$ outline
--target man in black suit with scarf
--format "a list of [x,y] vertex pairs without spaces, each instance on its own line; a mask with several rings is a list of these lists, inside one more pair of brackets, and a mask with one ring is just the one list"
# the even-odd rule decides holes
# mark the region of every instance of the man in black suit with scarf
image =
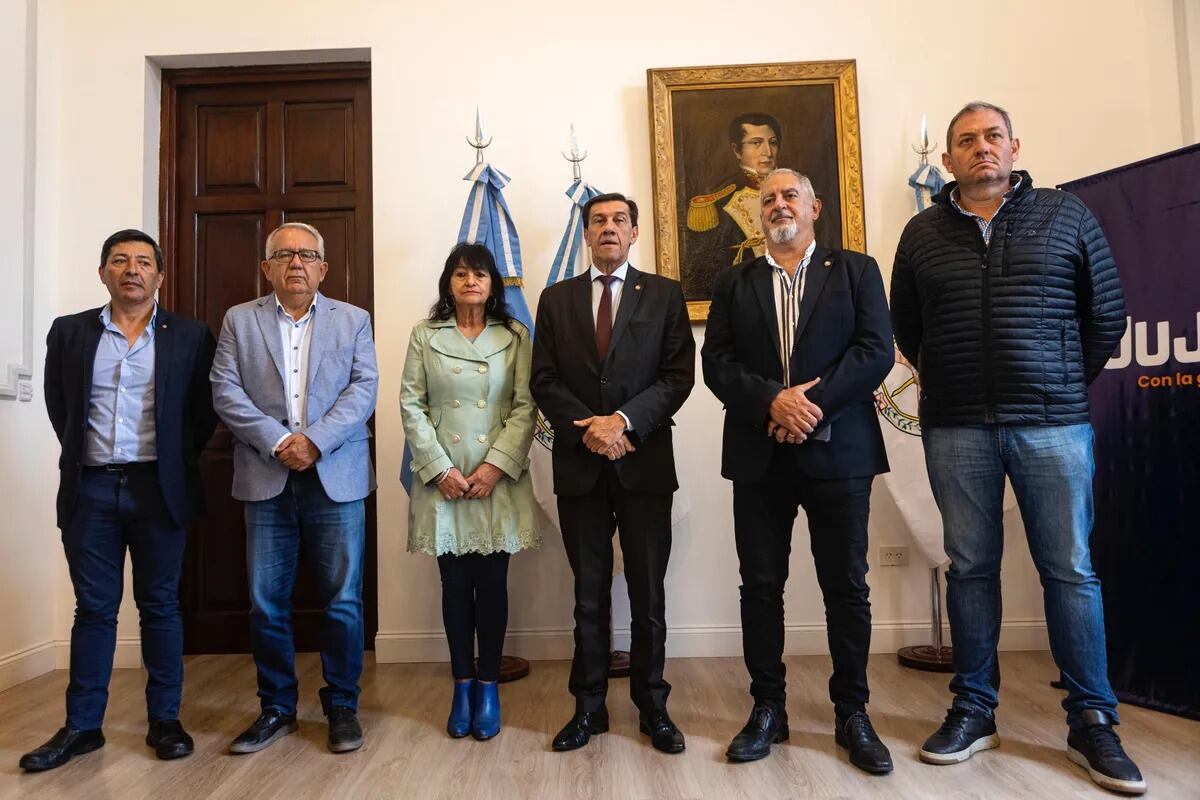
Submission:
[[631,607],[630,693],[640,712],[640,727],[659,751],[682,752],[685,739],[665,711],[670,686],[663,678],[666,638],[664,580],[670,551],[672,494],[678,487],[673,459],[671,417],[683,405],[694,383],[694,341],[679,283],[634,269],[628,262],[628,252],[637,235],[637,204],[620,194],[604,194],[591,199],[584,208],[585,235],[593,265],[587,273],[547,288],[540,297],[533,347],[531,391],[539,407],[554,429],[553,472],[564,545],[575,576],[575,649],[569,686],[576,699],[576,713],[553,741],[555,751],[575,750],[609,727],[605,704],[610,656],[609,625],[614,529],[619,530]]
[[787,577],[793,525],[799,505],[805,508],[818,581],[824,597],[833,673],[829,687],[835,710],[835,737],[855,765],[877,775],[892,770],[889,752],[876,735],[864,708],[868,699],[866,668],[871,629],[866,570],[867,530],[872,477],[889,469],[872,393],[894,364],[891,326],[881,275],[875,260],[866,255],[816,246],[813,225],[822,208],[807,178],[791,170],[777,168],[761,184],[761,217],[768,252],[722,274],[714,287],[702,355],[705,382],[726,407],[721,475],[733,482],[735,538],[740,565],[743,645],[754,704],[750,719],[726,751],[730,761],[750,761],[768,756],[771,744],[788,739],[785,693],[783,594]]

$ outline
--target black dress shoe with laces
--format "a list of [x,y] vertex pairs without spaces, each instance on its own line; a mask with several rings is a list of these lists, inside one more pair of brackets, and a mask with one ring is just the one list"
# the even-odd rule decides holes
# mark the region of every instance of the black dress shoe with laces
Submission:
[[285,714],[276,708],[266,708],[251,726],[241,733],[230,746],[229,752],[233,754],[246,754],[260,751],[284,736],[294,732],[299,728],[294,714]]
[[603,708],[596,711],[588,712],[578,712],[555,737],[552,744],[553,750],[562,752],[578,749],[586,745],[592,735],[603,733],[609,730],[609,720],[607,710]]
[[1086,710],[1081,716],[1081,725],[1069,730],[1067,756],[1073,762],[1086,769],[1091,779],[1103,788],[1129,794],[1143,794],[1146,790],[1146,783],[1136,765],[1125,752],[1113,727],[1113,717],[1105,712],[1097,710]]
[[865,711],[856,711],[845,719],[835,719],[835,740],[837,745],[848,750],[850,763],[869,773],[880,775],[890,773],[893,768],[890,752],[877,735]]
[[106,744],[102,731],[98,729],[83,731],[68,725],[59,729],[50,740],[34,750],[22,756],[19,763],[20,768],[28,772],[37,772],[53,769],[64,765],[74,756],[94,751]]
[[150,722],[145,742],[154,749],[158,759],[169,760],[185,757],[194,753],[194,744],[192,738],[185,731],[179,720],[160,720]]
[[347,707],[333,707],[327,715],[328,725],[328,745],[330,750],[335,753],[351,752],[362,747],[364,738],[362,729],[357,719],[356,711]]
[[771,745],[785,741],[789,738],[786,711],[763,704],[755,704],[747,723],[731,742],[726,752],[727,759],[734,762],[746,762],[761,759],[770,754]]
[[919,758],[927,763],[942,765],[958,763],[968,760],[974,753],[987,749],[998,747],[1000,743],[994,720],[985,714],[952,706],[938,731],[928,738],[919,753]]
[[639,720],[639,728],[641,732],[650,736],[653,747],[661,752],[673,754],[683,752],[685,748],[685,741],[682,733],[670,718],[665,709],[656,709],[641,712]]

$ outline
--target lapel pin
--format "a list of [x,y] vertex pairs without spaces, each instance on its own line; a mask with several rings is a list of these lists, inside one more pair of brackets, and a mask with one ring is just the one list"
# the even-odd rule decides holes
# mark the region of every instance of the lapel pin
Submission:
[[824,261],[824,266],[829,269],[832,265],[832,261],[828,259]]
[[641,291],[642,287],[643,286],[639,283],[638,283],[634,285],[635,291]]

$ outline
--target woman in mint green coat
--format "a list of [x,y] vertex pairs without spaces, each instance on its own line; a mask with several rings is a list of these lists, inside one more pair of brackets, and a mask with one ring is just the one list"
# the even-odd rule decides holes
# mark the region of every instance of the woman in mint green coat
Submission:
[[[500,731],[500,716],[497,683],[507,619],[507,573],[510,554],[540,545],[528,465],[536,412],[529,388],[531,348],[529,331],[511,316],[504,299],[504,284],[491,253],[481,244],[460,244],[451,251],[439,281],[439,298],[428,317],[413,328],[404,369],[400,400],[405,437],[412,454],[408,550],[437,556],[443,587],[443,615],[455,685],[447,730],[455,739],[470,733],[479,740],[490,739]],[[474,661],[476,635],[479,647],[478,670]]]

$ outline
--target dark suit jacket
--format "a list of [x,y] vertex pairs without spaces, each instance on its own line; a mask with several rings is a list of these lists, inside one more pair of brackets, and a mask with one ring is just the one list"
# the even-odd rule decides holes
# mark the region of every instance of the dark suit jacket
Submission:
[[[163,496],[173,520],[181,527],[187,527],[203,512],[203,492],[199,470],[199,456],[216,426],[208,377],[215,349],[214,339],[206,324],[168,311],[160,307],[157,312],[155,336],[155,418],[158,476]],[[61,445],[59,490],[57,500],[58,526],[64,529],[69,522],[86,447],[87,414],[91,391],[94,362],[103,328],[99,318],[101,308],[57,318],[48,333],[44,391],[49,416]]]
[[784,387],[774,300],[772,268],[762,256],[721,274],[715,286],[702,351],[704,381],[726,407],[721,474],[729,480],[751,482],[763,480],[777,451],[792,454],[802,473],[817,480],[872,476],[889,470],[872,394],[894,364],[891,323],[879,267],[873,258],[859,253],[817,247],[810,262],[802,299],[791,372],[793,386],[820,376],[821,380],[806,395],[824,411],[822,426],[831,425],[829,442],[810,439],[799,445],[781,445],[766,435],[770,403]]
[[671,433],[672,415],[681,407],[694,385],[695,347],[682,290],[675,281],[631,268],[626,273],[606,360],[599,362],[592,311],[592,288],[589,272],[547,288],[540,297],[533,346],[531,388],[535,401],[554,429],[553,463],[555,494],[574,496],[585,494],[595,485],[608,458],[590,452],[582,442],[583,429],[573,426],[572,421],[622,411],[630,420],[635,451],[613,463],[622,486],[631,491],[669,493],[678,488],[674,464]]

